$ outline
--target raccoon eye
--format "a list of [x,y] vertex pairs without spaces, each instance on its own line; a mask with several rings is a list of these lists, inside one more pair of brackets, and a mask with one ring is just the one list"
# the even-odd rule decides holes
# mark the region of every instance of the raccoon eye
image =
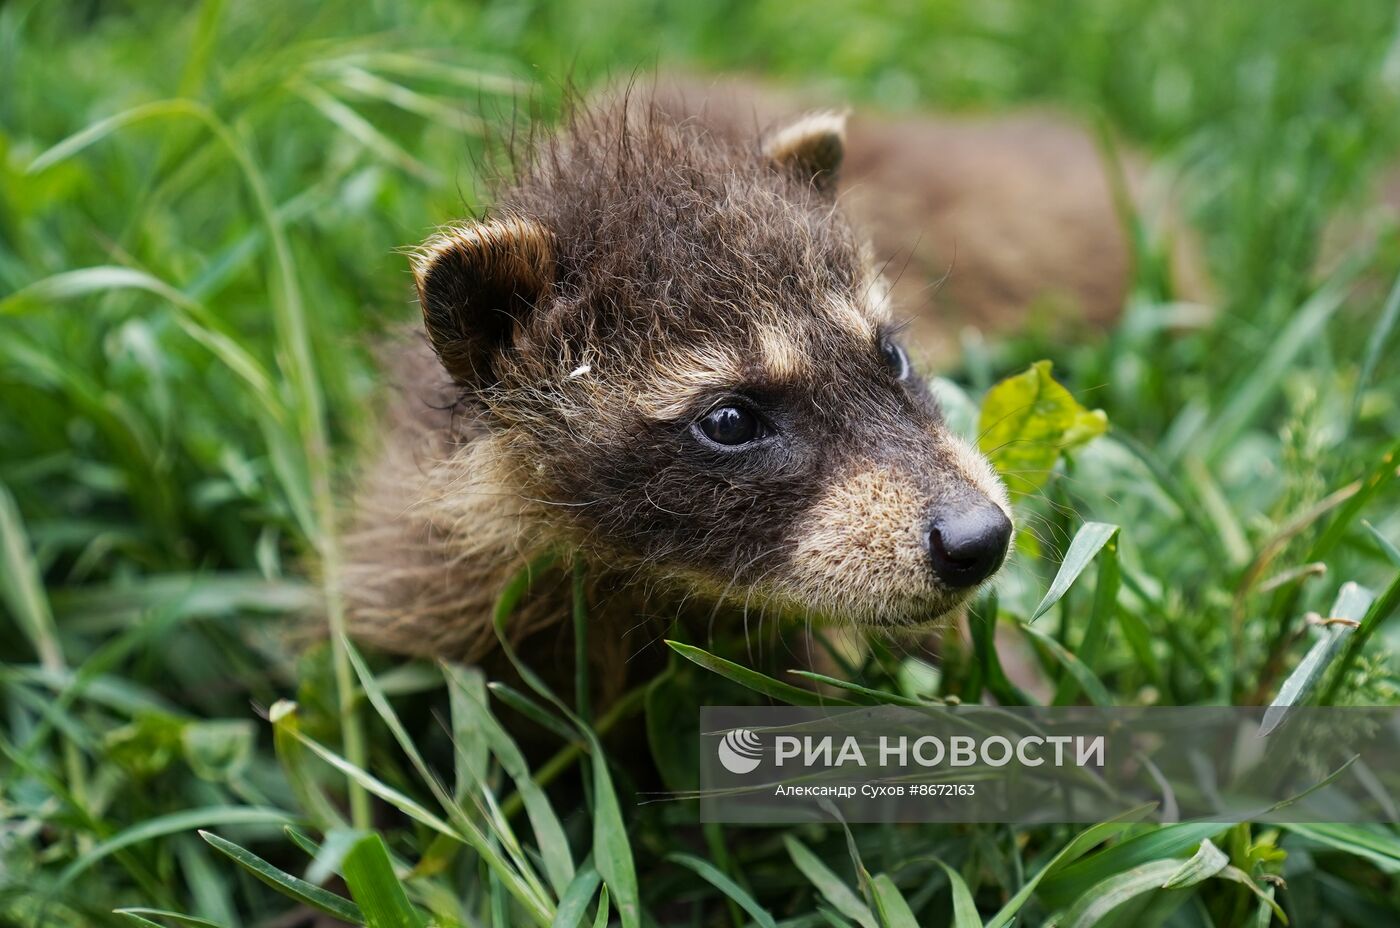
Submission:
[[910,374],[910,365],[907,354],[901,345],[889,338],[882,338],[880,344],[880,349],[883,360],[897,380],[903,380]]
[[695,427],[710,441],[723,446],[738,446],[748,444],[763,437],[766,433],[763,423],[754,412],[739,406],[727,405],[716,407],[708,412],[695,423]]

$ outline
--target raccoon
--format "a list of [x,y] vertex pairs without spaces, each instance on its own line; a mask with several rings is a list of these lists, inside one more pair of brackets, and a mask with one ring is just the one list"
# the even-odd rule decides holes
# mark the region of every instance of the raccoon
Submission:
[[490,607],[507,580],[548,551],[559,556],[511,622],[511,638],[546,642],[566,632],[570,565],[584,564],[592,621],[589,647],[597,661],[621,662],[653,636],[636,630],[649,623],[793,620],[892,630],[922,629],[957,611],[1003,564],[1014,527],[1006,491],[983,455],[950,430],[902,342],[889,288],[866,240],[846,219],[836,194],[845,151],[845,116],[815,111],[768,132],[747,134],[674,112],[657,100],[628,99],[584,109],[530,151],[485,218],[444,227],[411,254],[424,335],[394,359],[384,444],[363,480],[345,556],[344,598],[351,635],[390,652],[482,662],[496,649]]

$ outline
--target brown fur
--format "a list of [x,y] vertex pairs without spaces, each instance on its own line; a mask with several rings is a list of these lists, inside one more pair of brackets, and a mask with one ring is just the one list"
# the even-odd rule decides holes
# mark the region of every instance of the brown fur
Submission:
[[[1172,283],[1180,300],[1209,301],[1211,294],[1197,241],[1169,209],[1152,201],[1146,158],[1120,148],[1116,169],[1107,162],[1093,134],[1073,119],[1047,110],[994,115],[899,115],[859,111],[851,119],[842,176],[842,203],[856,224],[872,235],[874,260],[889,268],[894,300],[909,319],[908,340],[926,361],[939,364],[956,358],[958,333],[966,326],[992,335],[1025,325],[1028,313],[1038,306],[1054,311],[1043,313],[1044,321],[1062,330],[1081,321],[1099,327],[1119,317],[1128,293],[1132,268],[1124,220],[1113,198],[1113,170],[1119,170],[1133,207],[1144,211],[1172,239]],[[741,131],[771,125],[804,109],[830,103],[741,78],[665,76],[659,92],[671,107]]]
[[[1005,492],[981,456],[948,431],[924,382],[892,368],[889,291],[866,243],[845,220],[831,191],[842,168],[842,120],[825,114],[761,136],[676,115],[663,106],[632,100],[580,112],[563,131],[534,148],[486,221],[449,226],[413,256],[428,340],[399,352],[382,453],[364,476],[348,546],[344,593],[352,634],[384,649],[478,661],[493,651],[490,606],[506,580],[546,550],[587,563],[596,651],[613,659],[637,649],[625,636],[640,623],[772,615],[908,628],[955,611],[972,591],[947,588],[927,566],[927,522],[933,514],[977,500],[1007,509]],[[725,403],[750,408],[771,427],[762,440],[735,452],[704,439],[694,423]],[[567,579],[557,569],[543,579],[510,630],[522,642],[567,616]]]

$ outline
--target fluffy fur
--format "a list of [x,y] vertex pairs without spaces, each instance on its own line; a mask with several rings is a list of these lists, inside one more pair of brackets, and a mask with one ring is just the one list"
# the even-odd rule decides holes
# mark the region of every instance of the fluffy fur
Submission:
[[[587,563],[598,650],[620,656],[635,649],[625,633],[642,621],[740,620],[755,606],[773,615],[906,628],[937,620],[964,603],[970,591],[942,585],[928,564],[928,519],[949,507],[990,501],[1006,510],[1005,492],[980,455],[947,431],[921,377],[901,375],[888,292],[863,238],[847,223],[832,190],[842,162],[843,117],[825,112],[765,135],[707,124],[654,102],[621,101],[577,114],[564,130],[535,147],[487,220],[445,228],[413,256],[427,342],[400,353],[381,455],[366,475],[349,544],[345,594],[353,634],[387,650],[479,661],[491,652],[490,605],[506,579],[545,550]],[[766,423],[767,436],[740,450],[718,447],[695,424],[715,407],[740,404]],[[510,631],[521,640],[566,616],[567,578],[558,570],[543,579]]]

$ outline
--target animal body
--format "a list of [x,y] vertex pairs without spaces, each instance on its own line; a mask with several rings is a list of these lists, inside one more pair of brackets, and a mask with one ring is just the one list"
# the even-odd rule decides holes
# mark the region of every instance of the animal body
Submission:
[[[560,555],[513,620],[510,635],[546,661],[565,658],[571,563],[585,564],[591,613],[590,655],[618,669],[662,626],[819,621],[893,630],[919,629],[953,613],[1002,565],[1012,533],[1012,516],[1002,484],[979,452],[947,429],[923,378],[910,365],[883,256],[846,217],[840,192],[848,159],[845,117],[826,110],[767,127],[707,115],[678,94],[633,94],[586,108],[531,150],[486,217],[442,228],[411,256],[424,331],[393,360],[382,447],[364,476],[348,545],[344,593],[352,635],[393,652],[489,662],[496,647],[490,607],[506,581],[546,551]],[[1023,299],[985,273],[962,291],[985,303]],[[888,172],[910,161],[872,151]],[[925,343],[939,330],[916,322]],[[618,674],[605,674],[604,688],[621,686]]]

